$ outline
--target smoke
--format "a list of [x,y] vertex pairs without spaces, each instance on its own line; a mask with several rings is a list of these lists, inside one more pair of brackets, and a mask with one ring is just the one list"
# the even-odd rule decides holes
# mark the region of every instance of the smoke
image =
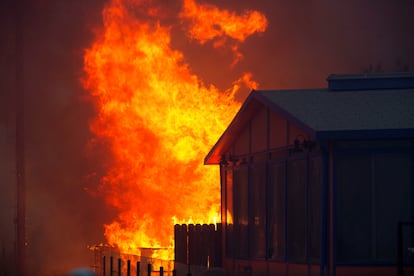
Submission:
[[[98,1],[27,1],[20,7],[22,15],[23,54],[24,120],[24,143],[26,191],[26,208],[27,264],[29,275],[49,275],[63,272],[76,265],[93,265],[92,253],[87,249],[87,245],[103,241],[103,225],[109,218],[111,213],[99,197],[94,197],[89,191],[95,191],[97,181],[89,181],[94,174],[98,174],[102,167],[97,161],[91,164],[87,154],[87,145],[91,138],[88,127],[88,118],[93,116],[92,105],[82,99],[84,92],[81,87],[83,49],[87,47],[93,37],[91,27],[100,23],[100,13],[103,3]],[[6,1],[1,5],[3,18],[1,27],[2,43],[1,82],[6,84],[2,91],[0,130],[2,153],[0,158],[2,179],[1,211],[2,227],[0,238],[0,272],[9,275],[16,275],[14,245],[16,241],[14,218],[16,214],[15,163],[16,158],[15,147],[15,65],[17,58],[15,39],[16,26],[14,1]]]
[[[411,15],[414,11],[414,3],[410,1],[369,0],[365,1],[330,1],[326,0],[310,1],[237,1],[237,6],[231,1],[203,1],[240,12],[246,9],[262,11],[268,19],[268,26],[265,33],[250,37],[241,45],[239,50],[245,57],[233,68],[229,68],[227,64],[232,57],[230,53],[225,53],[212,49],[211,45],[198,45],[191,43],[186,45],[190,50],[187,56],[194,71],[208,82],[212,82],[221,87],[228,87],[228,82],[247,68],[252,72],[261,89],[325,87],[326,75],[333,73],[362,73],[368,71],[380,71],[387,72],[414,69],[414,38],[413,33],[414,19]],[[212,55],[219,56],[212,66]]]
[[[95,141],[89,130],[88,121],[96,114],[81,85],[84,49],[90,46],[94,38],[94,31],[99,31],[104,0],[69,0],[65,1],[41,0],[24,2],[24,48],[25,136],[25,155],[27,191],[27,219],[28,263],[33,275],[46,275],[75,266],[92,265],[91,255],[86,246],[103,240],[103,224],[110,222],[116,213],[104,204],[98,189],[99,180],[110,162],[110,156],[102,150],[104,141]],[[279,0],[199,1],[237,12],[256,10],[263,12],[269,21],[265,32],[256,34],[248,38],[237,50],[244,56],[234,66],[230,67],[234,58],[233,50],[225,48],[215,48],[212,41],[201,44],[187,38],[185,21],[177,18],[182,6],[180,1],[159,1],[141,1],[144,8],[137,12],[137,16],[159,17],[159,23],[171,26],[173,47],[185,53],[185,60],[194,72],[207,84],[211,83],[223,90],[231,86],[231,80],[237,79],[246,71],[250,71],[262,89],[324,87],[326,75],[333,73],[360,73],[368,71],[400,71],[414,68],[413,1],[368,0],[364,1],[285,1]],[[0,61],[1,78],[0,105],[0,149],[1,203],[0,266],[4,268],[13,263],[15,202],[14,175],[14,73],[14,23],[11,0],[7,0],[0,5],[2,42]],[[243,100],[248,91],[238,97]]]
[[[406,70],[407,66],[411,66],[411,71],[414,61],[414,55],[412,50],[414,46],[413,32],[414,20],[411,15],[414,11],[414,3],[410,1],[329,1],[322,0],[318,1],[279,1],[265,2],[261,7],[269,18],[269,27],[266,34],[257,43],[253,42],[242,50],[250,52],[251,58],[241,65],[250,67],[257,77],[263,88],[284,88],[321,87],[325,86],[325,77],[331,73],[361,73],[365,71],[374,70],[387,72]],[[259,51],[254,51],[254,44],[258,44]]]
[[104,167],[96,159],[91,159],[87,150],[91,137],[88,126],[88,119],[93,116],[92,106],[85,98],[80,82],[82,74],[84,48],[90,43],[93,36],[91,27],[100,22],[100,12],[103,3],[99,1],[34,1],[25,7],[24,52],[24,68],[26,119],[25,123],[26,143],[27,217],[28,266],[40,275],[68,270],[74,266],[86,266],[93,265],[92,252],[87,249],[87,245],[94,244],[102,241],[103,224],[110,218],[110,211],[103,203],[101,198],[93,196],[97,188],[97,181],[93,179]]

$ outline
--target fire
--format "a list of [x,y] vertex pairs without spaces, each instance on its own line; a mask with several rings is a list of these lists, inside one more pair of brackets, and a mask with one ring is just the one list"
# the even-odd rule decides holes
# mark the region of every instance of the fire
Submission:
[[[171,48],[171,27],[162,25],[152,18],[160,12],[158,7],[149,8],[145,1],[111,0],[103,10],[104,28],[91,47],[86,50],[84,60],[85,77],[84,86],[90,92],[98,113],[89,126],[97,138],[106,141],[113,160],[106,175],[102,180],[101,189],[108,203],[120,210],[116,220],[105,226],[105,235],[109,244],[117,246],[122,252],[139,255],[141,248],[171,248],[173,243],[173,223],[190,219],[195,223],[211,223],[219,218],[220,202],[219,173],[217,167],[203,167],[203,158],[238,110],[240,103],[234,100],[234,96],[243,84],[253,88],[258,87],[249,73],[244,74],[226,91],[220,91],[213,85],[206,85],[193,73],[185,62],[183,53]],[[194,1],[185,1],[180,17],[193,20],[189,33],[201,43],[219,36],[226,36],[242,42],[249,34],[265,30],[264,17],[257,12],[251,12],[241,16],[211,7],[198,6]],[[214,13],[213,20],[225,16],[217,23],[220,28],[214,35],[206,33],[215,26],[200,27],[208,13]],[[253,28],[255,17],[261,17],[261,26]],[[143,11],[147,11],[147,17],[136,16]]]
[[232,44],[230,47],[234,54],[234,59],[232,66],[239,62],[243,57],[238,48],[238,43],[244,41],[247,37],[256,32],[264,32],[267,27],[267,20],[264,15],[257,11],[245,11],[245,13],[241,15],[225,10],[221,10],[212,5],[199,5],[193,0],[184,0],[184,8],[180,15],[182,19],[190,21],[189,36],[203,44],[210,40],[215,40],[213,45],[217,48],[224,47],[228,42],[227,38],[233,39]]

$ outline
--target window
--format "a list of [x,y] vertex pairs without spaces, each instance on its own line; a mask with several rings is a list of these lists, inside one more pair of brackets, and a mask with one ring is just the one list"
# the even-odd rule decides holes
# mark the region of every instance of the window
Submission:
[[273,164],[270,167],[269,203],[269,248],[268,257],[274,259],[280,259],[285,257],[285,188],[285,169],[286,167],[284,162]]
[[[375,186],[373,190],[375,202],[375,209],[373,211],[376,218],[375,223],[375,236],[373,242],[375,242],[375,248],[373,251],[373,256],[376,260],[385,262],[394,261],[396,258],[395,252],[396,252],[397,237],[395,232],[398,221],[408,221],[413,220],[412,205],[412,198],[413,192],[412,185],[413,181],[412,172],[412,156],[406,153],[378,153],[373,156],[373,167]],[[407,239],[413,239],[413,231],[407,235]]]
[[233,209],[233,170],[229,169],[225,171],[226,183],[226,205],[225,216],[227,225],[232,225],[233,223],[233,218],[234,214]]
[[370,259],[371,238],[371,224],[372,220],[371,215],[371,187],[370,156],[367,154],[345,154],[340,157],[338,155],[336,174],[337,192],[337,210],[338,214],[337,219],[337,249],[338,247],[337,259],[341,261],[347,261],[349,262],[358,260],[362,261],[366,261]]
[[248,229],[249,225],[248,208],[248,166],[241,166],[240,168],[235,168],[233,172],[234,176],[234,180],[233,184],[234,190],[234,239],[235,243],[234,245],[235,253],[235,257],[244,258],[248,257]]
[[322,158],[319,156],[310,158],[309,169],[309,187],[308,189],[309,193],[308,200],[309,198],[308,209],[308,226],[310,239],[309,242],[309,256],[311,260],[315,261],[319,261],[320,256],[321,226],[322,196],[321,198],[322,186],[322,177],[323,173],[322,168]]
[[256,258],[265,258],[266,254],[266,194],[266,169],[265,164],[259,164],[251,167],[251,177],[249,185],[250,187],[250,200],[251,204],[248,204],[251,206],[250,219],[250,229],[249,246],[250,252],[249,256]]
[[306,244],[307,232],[306,223],[307,183],[307,159],[297,159],[295,160],[289,160],[288,166],[287,205],[287,256],[289,260],[300,261],[304,261],[306,258]]
[[225,207],[224,216],[226,224],[226,235],[225,239],[226,247],[226,254],[229,258],[234,256],[234,250],[233,245],[234,241],[233,230],[233,221],[234,217],[233,206],[233,172],[230,168],[226,170],[222,170],[224,171],[225,185]]

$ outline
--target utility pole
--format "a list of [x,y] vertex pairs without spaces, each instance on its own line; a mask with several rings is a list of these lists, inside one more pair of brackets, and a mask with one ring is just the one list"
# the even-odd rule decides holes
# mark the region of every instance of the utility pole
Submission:
[[17,203],[16,222],[16,249],[17,261],[16,261],[18,276],[26,276],[26,259],[27,255],[26,226],[26,190],[25,181],[24,158],[25,154],[24,141],[24,135],[25,131],[24,122],[24,65],[23,46],[24,42],[23,31],[24,26],[23,22],[24,14],[24,0],[15,0],[15,25],[16,29],[15,44],[15,101],[16,131],[15,135],[16,173],[16,199]]

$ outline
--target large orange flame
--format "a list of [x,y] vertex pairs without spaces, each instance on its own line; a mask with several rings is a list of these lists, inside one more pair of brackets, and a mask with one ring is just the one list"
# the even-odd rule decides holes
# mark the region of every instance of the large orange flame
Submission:
[[[109,243],[117,246],[125,253],[140,254],[140,247],[168,247],[172,245],[174,220],[178,221],[191,219],[195,222],[212,222],[219,217],[219,177],[217,167],[203,167],[203,158],[233,117],[241,104],[233,99],[242,82],[255,89],[257,85],[248,73],[240,77],[228,91],[220,91],[213,85],[205,86],[184,61],[182,52],[172,49],[170,43],[170,27],[147,19],[157,14],[157,8],[148,8],[148,2],[144,5],[148,14],[146,21],[137,17],[137,9],[142,8],[144,1],[111,0],[103,10],[104,28],[92,46],[86,50],[84,61],[86,76],[84,83],[96,103],[97,115],[91,123],[91,129],[98,139],[109,141],[113,162],[110,169],[102,180],[101,187],[108,203],[119,210],[119,215],[115,221],[105,227],[105,235]],[[265,26],[251,29],[251,16],[236,16],[232,14],[219,23],[222,29],[236,39],[241,40],[257,30],[264,30]],[[181,16],[197,17],[187,6],[197,7],[195,1],[185,1]],[[231,20],[237,21],[236,27],[224,27],[233,24]],[[201,41],[212,38],[203,36]],[[196,32],[193,26],[191,34]]]
[[225,10],[221,10],[212,5],[199,5],[193,0],[184,0],[184,7],[180,15],[182,19],[190,21],[190,26],[188,32],[190,37],[198,41],[202,44],[210,40],[215,40],[213,45],[217,48],[222,47],[228,44],[227,38],[234,39],[230,47],[234,54],[234,59],[232,67],[244,57],[239,50],[238,43],[245,41],[247,37],[256,32],[264,32],[267,27],[267,20],[264,15],[257,11],[246,11],[241,15]]

